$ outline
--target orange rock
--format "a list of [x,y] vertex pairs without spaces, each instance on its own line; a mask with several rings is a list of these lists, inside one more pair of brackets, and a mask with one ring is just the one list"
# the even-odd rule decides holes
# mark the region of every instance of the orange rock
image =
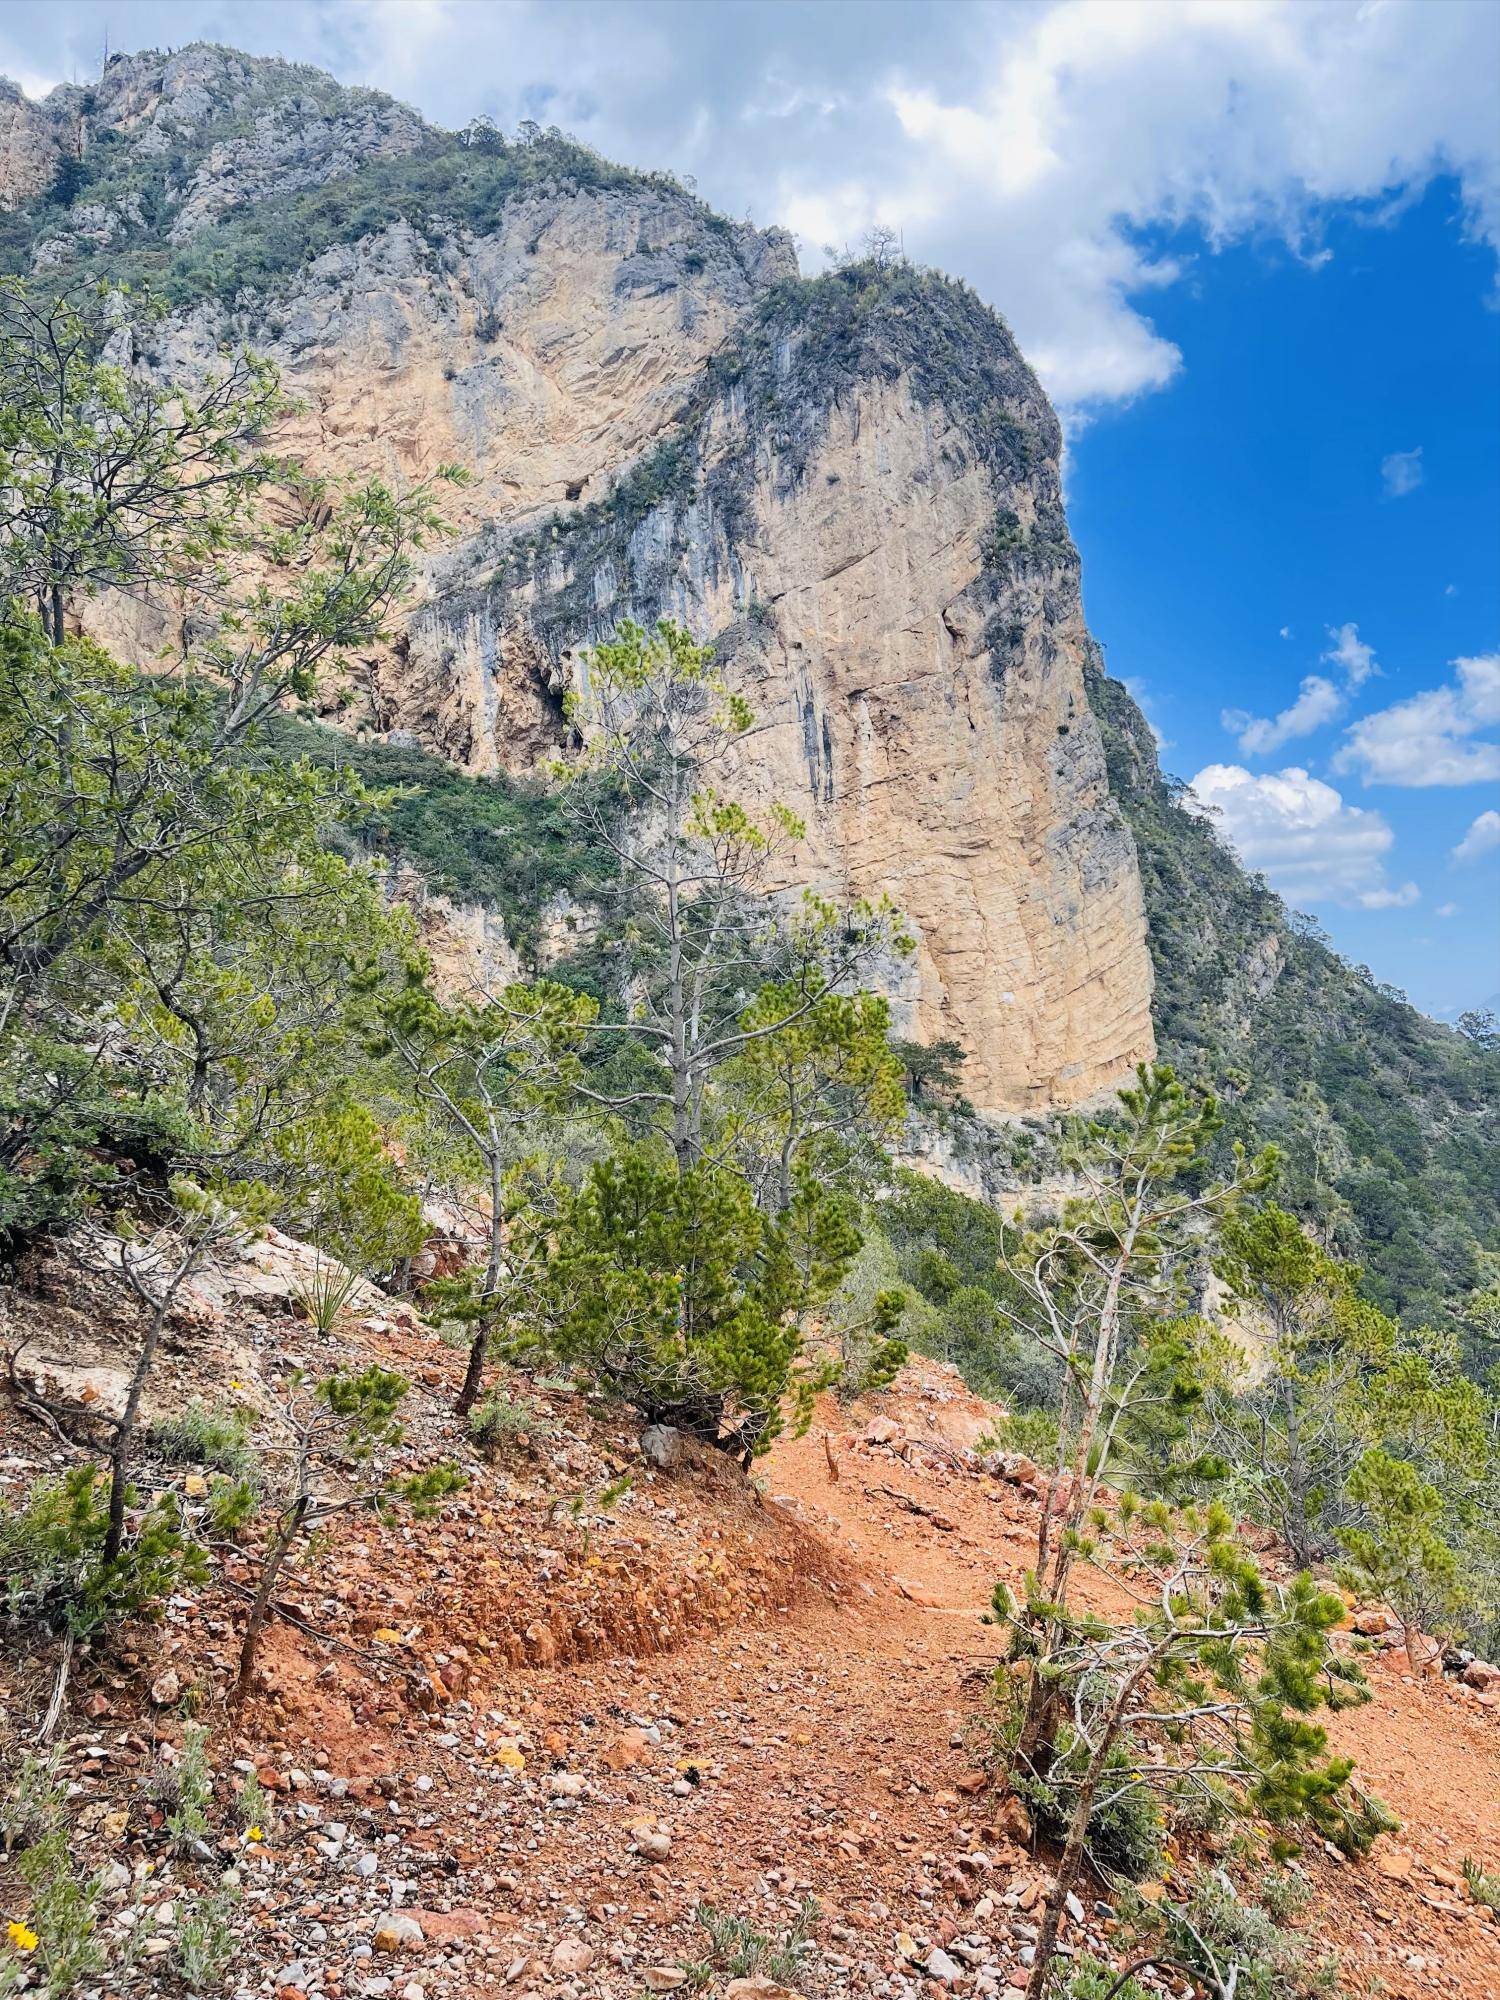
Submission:
[[604,1749],[602,1760],[607,1770],[619,1772],[649,1761],[650,1748],[643,1730],[637,1726],[626,1729]]

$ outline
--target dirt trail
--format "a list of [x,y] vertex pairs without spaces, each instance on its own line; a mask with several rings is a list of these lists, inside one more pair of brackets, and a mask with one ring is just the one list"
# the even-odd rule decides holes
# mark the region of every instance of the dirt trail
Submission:
[[[817,1595],[757,1632],[733,1632],[627,1669],[617,1661],[529,1676],[534,1716],[562,1763],[591,1772],[591,1806],[549,1833],[542,1856],[552,1907],[572,1904],[626,1930],[640,1962],[685,1963],[703,1944],[691,1916],[698,1901],[750,1915],[768,1932],[792,1921],[802,1896],[815,1893],[825,1911],[823,1962],[841,1987],[859,1994],[926,1990],[916,1966],[932,1943],[971,1953],[963,1984],[984,1993],[1023,1979],[1024,1916],[998,1906],[1038,1873],[1008,1838],[994,1793],[973,1788],[995,1633],[979,1621],[997,1576],[1016,1582],[1031,1553],[1036,1505],[1000,1482],[942,1469],[940,1425],[967,1422],[963,1400],[956,1411],[898,1404],[890,1443],[868,1444],[859,1431],[780,1445],[768,1461],[771,1504],[791,1511],[845,1559],[837,1604]],[[1323,1915],[1311,1928],[1344,1954],[1350,1987],[1401,1996],[1500,1995],[1500,1924],[1469,1900],[1457,1877],[1464,1854],[1500,1866],[1500,1713],[1465,1689],[1405,1681],[1389,1655],[1373,1667],[1374,1701],[1337,1723],[1335,1739],[1356,1754],[1366,1783],[1401,1814],[1404,1830],[1359,1865],[1310,1854]],[[627,1716],[668,1719],[662,1742],[624,1773],[603,1768]],[[618,1860],[620,1838],[645,1822],[669,1836],[670,1856],[656,1868]],[[1095,1937],[1108,1939],[1108,1920],[1090,1910]],[[938,1457],[901,1445],[935,1439]]]
[[[1021,1985],[1044,1871],[980,1767],[998,1634],[980,1621],[997,1578],[1015,1584],[1033,1555],[1038,1503],[965,1454],[994,1416],[950,1371],[919,1362],[868,1409],[824,1403],[809,1437],[779,1444],[759,1470],[762,1498],[715,1452],[666,1472],[645,1468],[629,1413],[558,1393],[535,1447],[499,1465],[471,1464],[471,1485],[441,1520],[368,1522],[304,1566],[264,1649],[265,1689],[240,1717],[209,1709],[221,1776],[216,1863],[231,1857],[243,1878],[238,1996],[246,2000],[639,2000],[644,1992],[727,1993],[733,1954],[697,1920],[701,1904],[792,1944],[816,1897],[815,1943],[768,1966],[804,2000],[1001,2000]],[[1349,1989],[1413,2000],[1500,1994],[1500,1922],[1469,1900],[1458,1873],[1465,1855],[1500,1874],[1500,1701],[1445,1682],[1410,1683],[1401,1652],[1373,1662],[1373,1702],[1337,1722],[1334,1733],[1405,1824],[1358,1865],[1311,1853],[1320,1936],[1344,1955]],[[123,1854],[138,1886],[114,1893],[169,1907],[182,1888],[147,1781],[183,1731],[177,1696],[226,1686],[249,1572],[233,1553],[207,1592],[175,1599],[145,1641],[78,1675],[67,1753],[78,1833],[94,1867]],[[428,1456],[451,1452],[455,1357],[422,1329],[375,1320],[358,1329],[371,1354],[413,1377],[409,1439]],[[13,1417],[0,1428],[0,1478],[17,1487],[66,1462],[55,1438]],[[0,1654],[0,1703],[22,1731],[45,1703],[48,1663]],[[222,1819],[235,1758],[274,1792],[264,1840],[252,1841]],[[1110,1952],[1109,1904],[1088,1899],[1071,1941]],[[634,1487],[612,1514],[573,1508],[629,1471]],[[334,1359],[304,1327],[295,1354],[315,1370]],[[285,1347],[274,1320],[237,1367]]]

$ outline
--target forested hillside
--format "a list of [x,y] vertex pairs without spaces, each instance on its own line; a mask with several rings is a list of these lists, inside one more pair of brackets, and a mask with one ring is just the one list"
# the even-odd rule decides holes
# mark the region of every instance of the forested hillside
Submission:
[[1161,773],[1149,727],[1123,685],[1096,671],[1088,685],[1103,731],[1113,790],[1129,817],[1140,860],[1156,979],[1154,1010],[1161,1053],[1189,1076],[1219,1079],[1227,1108],[1226,1134],[1284,1149],[1283,1198],[1365,1269],[1365,1289],[1386,1308],[1413,1321],[1443,1324],[1455,1300],[1493,1281],[1500,1249],[1500,1036],[1481,1020],[1468,1033],[1433,1021],[1335,952],[1313,922],[1288,911],[1278,896],[1240,867],[1204,818]]

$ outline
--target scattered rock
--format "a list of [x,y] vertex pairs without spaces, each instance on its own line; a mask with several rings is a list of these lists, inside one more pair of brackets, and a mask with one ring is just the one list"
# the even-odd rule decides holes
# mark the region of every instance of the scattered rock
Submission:
[[934,1947],[925,1960],[925,1968],[929,1976],[946,1984],[955,1984],[964,1977],[963,1969],[942,1947]]
[[1500,1687],[1500,1666],[1477,1658],[1470,1661],[1463,1671],[1461,1677],[1465,1684],[1482,1692],[1488,1692]]
[[180,1698],[182,1690],[181,1678],[175,1668],[167,1667],[151,1684],[150,1699],[156,1707],[168,1707],[174,1705]]
[[564,1939],[553,1948],[550,1959],[552,1973],[561,1976],[575,1976],[587,1971],[594,1961],[596,1955],[595,1948],[584,1940],[576,1939]]
[[673,1426],[654,1424],[646,1428],[640,1436],[639,1445],[642,1457],[657,1470],[671,1470],[681,1463],[684,1449],[683,1434]]
[[409,1913],[398,1911],[386,1914],[377,1927],[372,1941],[376,1950],[389,1953],[407,1949],[420,1949],[426,1941],[422,1925]]

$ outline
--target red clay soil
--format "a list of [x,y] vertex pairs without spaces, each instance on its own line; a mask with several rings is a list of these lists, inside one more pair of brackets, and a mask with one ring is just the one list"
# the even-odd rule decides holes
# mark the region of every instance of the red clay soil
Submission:
[[[640,1469],[629,1427],[576,1404],[547,1466],[483,1474],[444,1521],[371,1526],[298,1577],[289,1594],[304,1627],[278,1622],[266,1647],[266,1689],[237,1722],[208,1705],[223,1772],[236,1754],[284,1794],[268,1839],[242,1854],[251,1974],[233,1991],[331,1999],[454,2000],[492,1990],[615,2000],[702,1982],[724,1994],[729,1965],[694,1914],[703,1902],[778,1936],[816,1896],[815,1944],[777,1975],[805,1996],[1003,1994],[1022,1984],[1029,1919],[1044,1871],[978,1767],[997,1635],[980,1621],[996,1578],[1017,1580],[1033,1545],[1036,1503],[964,1455],[990,1414],[945,1370],[921,1363],[869,1409],[825,1404],[808,1438],[779,1444],[761,1468],[762,1496],[713,1453],[665,1473]],[[1342,1957],[1348,1989],[1397,1996],[1500,1995],[1500,1920],[1469,1898],[1459,1872],[1466,1855],[1500,1873],[1500,1701],[1441,1679],[1415,1683],[1399,1650],[1372,1663],[1373,1702],[1335,1722],[1334,1735],[1404,1824],[1358,1864],[1309,1855],[1318,1901],[1310,1928]],[[80,1674],[72,1738],[88,1826],[122,1840],[103,1732],[123,1768],[156,1752],[124,1732],[162,1668],[211,1690],[224,1685],[238,1612],[230,1594],[175,1607],[160,1634],[109,1679]],[[396,1345],[431,1405],[411,1427],[438,1440],[456,1359],[412,1329],[380,1329],[383,1357]],[[580,1532],[561,1498],[632,1463],[637,1486],[610,1520]],[[1075,1943],[1110,1951],[1114,1923],[1103,1900],[1071,1928]],[[41,1693],[40,1670],[5,1687],[18,1729]],[[124,1835],[126,1860],[161,1851],[135,1806]],[[412,1912],[421,1939],[394,1938],[391,1913]],[[158,1711],[147,1733],[180,1739],[181,1725]]]

